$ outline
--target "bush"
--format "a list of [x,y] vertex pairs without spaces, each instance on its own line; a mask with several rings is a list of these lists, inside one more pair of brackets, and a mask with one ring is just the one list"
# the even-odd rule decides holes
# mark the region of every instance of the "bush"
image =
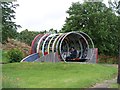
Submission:
[[118,57],[112,56],[99,55],[98,62],[99,60],[99,63],[112,64],[118,64]]
[[8,58],[10,62],[10,63],[15,62],[20,62],[22,60],[23,56],[23,55],[22,51],[16,48],[9,50],[7,54],[8,54]]
[[2,61],[0,62],[5,63],[9,63],[9,60],[7,56],[8,56],[7,51],[3,50],[0,51],[2,55]]

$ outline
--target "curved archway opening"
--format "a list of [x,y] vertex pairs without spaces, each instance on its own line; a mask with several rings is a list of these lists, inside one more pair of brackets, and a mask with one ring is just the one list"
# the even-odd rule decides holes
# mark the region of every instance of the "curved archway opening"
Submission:
[[79,59],[88,57],[87,56],[87,50],[89,49],[89,45],[87,40],[86,39],[82,34],[75,32],[68,32],[70,33],[66,33],[64,37],[63,37],[59,46],[59,51],[58,49],[61,59],[64,60],[66,63],[66,57],[70,56],[70,48],[73,47],[77,50],[77,54],[75,58],[79,58]]

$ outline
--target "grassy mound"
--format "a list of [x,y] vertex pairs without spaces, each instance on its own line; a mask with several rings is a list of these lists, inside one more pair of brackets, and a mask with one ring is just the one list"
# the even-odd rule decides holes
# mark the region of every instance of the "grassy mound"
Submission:
[[2,76],[3,84],[3,88],[40,88],[85,88],[90,87],[96,83],[99,82],[104,81],[102,80],[113,78],[117,73],[117,68],[110,66],[95,64],[88,64],[70,63],[13,63],[9,64],[4,64],[2,68],[3,72],[3,78]]

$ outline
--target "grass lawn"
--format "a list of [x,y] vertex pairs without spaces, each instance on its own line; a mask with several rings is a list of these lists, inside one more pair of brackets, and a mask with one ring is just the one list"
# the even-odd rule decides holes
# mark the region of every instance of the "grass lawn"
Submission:
[[0,63],[9,63],[9,61],[7,57],[7,51],[3,50],[0,50]]
[[120,90],[120,85],[116,83],[114,84],[113,84],[109,87],[112,88],[119,88]]
[[2,62],[2,50],[0,50],[0,62]]
[[114,77],[117,73],[117,68],[110,66],[108,66],[100,64],[88,64],[70,63],[11,63],[7,64],[3,64],[2,67],[3,78],[2,76],[3,85],[2,83],[3,88],[40,88],[85,88],[90,87],[96,83],[99,82],[101,82],[106,79],[110,79]]

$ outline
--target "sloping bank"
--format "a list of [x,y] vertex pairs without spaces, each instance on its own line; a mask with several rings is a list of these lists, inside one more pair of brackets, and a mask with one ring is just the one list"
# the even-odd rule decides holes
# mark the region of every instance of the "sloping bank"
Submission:
[[95,84],[103,81],[107,79],[112,79],[116,74],[117,76],[117,68],[112,66],[105,65],[99,64],[89,64],[71,63],[13,63],[9,64],[4,64],[2,69],[3,77],[2,76],[3,83],[3,87],[6,88],[86,88],[91,86]]

